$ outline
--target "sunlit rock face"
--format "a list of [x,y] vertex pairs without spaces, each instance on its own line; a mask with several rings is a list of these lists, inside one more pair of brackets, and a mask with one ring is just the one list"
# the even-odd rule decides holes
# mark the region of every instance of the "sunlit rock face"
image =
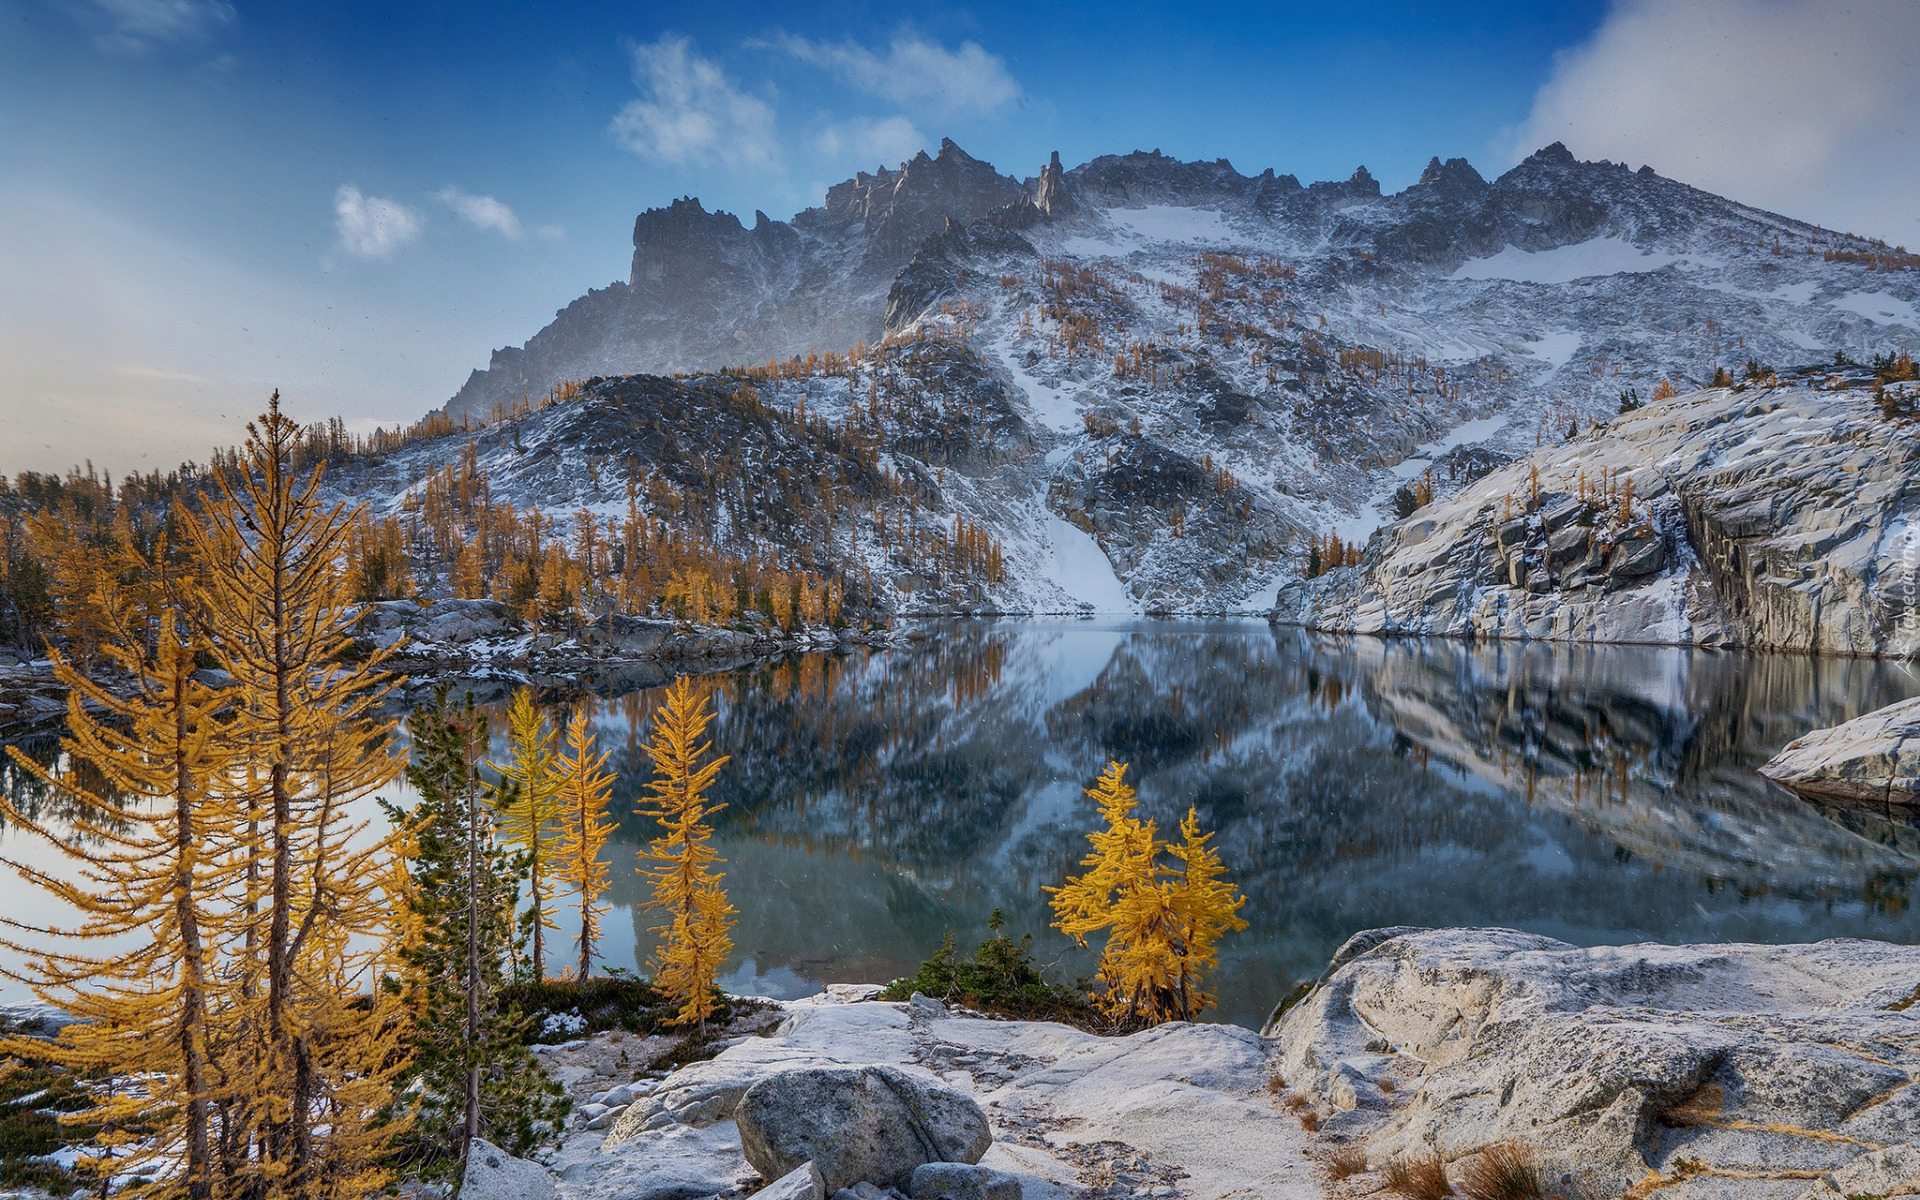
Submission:
[[1439,1154],[1459,1177],[1480,1151],[1500,1141],[1524,1145],[1550,1186],[1583,1183],[1597,1195],[1655,1192],[1691,1200],[1728,1196],[1815,1200],[1852,1194],[1855,1181],[1883,1178],[1895,1195],[1920,1181],[1920,1163],[1906,1151],[1920,1125],[1920,1100],[1909,1087],[1917,1061],[1909,1040],[1920,948],[1850,940],[1784,946],[1651,944],[1584,948],[1511,929],[1397,929],[1363,932],[1342,948],[1324,980],[1266,1030],[1281,1039],[1286,1079],[1323,1108],[1328,1133],[1359,1142],[1379,1165]]
[[1275,619],[1331,630],[1589,641],[1736,645],[1835,654],[1910,656],[1920,649],[1920,498],[1920,457],[1905,426],[1887,418],[1866,387],[1826,388],[1807,378],[1797,387],[1721,388],[1670,398],[1523,458],[1390,526],[1371,543],[1361,564],[1280,589]]

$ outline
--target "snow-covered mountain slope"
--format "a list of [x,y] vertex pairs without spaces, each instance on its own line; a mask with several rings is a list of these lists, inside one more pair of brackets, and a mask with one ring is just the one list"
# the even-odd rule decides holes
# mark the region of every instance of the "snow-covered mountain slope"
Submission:
[[[690,202],[640,218],[632,282],[579,300],[521,351],[503,351],[448,407],[471,415],[569,377],[700,368],[887,342],[887,351],[836,367],[799,365],[754,385],[773,409],[872,425],[888,469],[914,481],[922,516],[984,524],[1005,546],[1006,581],[963,603],[1008,609],[1265,610],[1278,584],[1298,575],[1310,534],[1358,539],[1387,520],[1393,491],[1426,475],[1442,495],[1593,417],[1615,412],[1629,388],[1644,400],[1664,378],[1686,388],[1722,365],[1804,363],[1920,345],[1920,258],[1756,210],[1620,164],[1581,162],[1555,144],[1489,183],[1462,160],[1432,163],[1417,185],[1388,197],[1363,169],[1342,183],[1312,183],[1146,153],[1107,157],[1018,184],[948,143],[940,155],[833,188],[826,207],[747,230]],[[550,509],[569,506],[586,481],[560,472],[544,483]],[[1000,431],[970,454],[973,415],[990,412]],[[910,570],[882,573],[902,598],[915,594]],[[867,555],[847,534],[839,552]]]

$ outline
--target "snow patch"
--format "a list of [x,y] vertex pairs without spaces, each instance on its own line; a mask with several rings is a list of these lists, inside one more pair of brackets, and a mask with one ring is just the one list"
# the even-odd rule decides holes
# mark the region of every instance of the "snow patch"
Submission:
[[1003,339],[994,344],[995,352],[1027,399],[1030,406],[1041,424],[1056,431],[1070,433],[1079,431],[1083,425],[1079,407],[1060,390],[1037,379],[1021,364],[1010,341]]
[[1499,280],[1544,284],[1558,284],[1589,277],[1651,272],[1681,260],[1681,256],[1660,252],[1644,252],[1623,237],[1613,236],[1535,252],[1508,245],[1497,254],[1464,263],[1449,277],[1453,280]]
[[1552,368],[1562,367],[1570,360],[1581,344],[1581,335],[1569,330],[1544,334],[1538,338],[1524,343],[1527,352],[1544,361]]
[[1151,205],[1138,208],[1114,209],[1105,213],[1109,226],[1105,236],[1079,235],[1062,240],[1061,249],[1070,254],[1098,257],[1121,257],[1148,243],[1219,243],[1233,240],[1234,234],[1224,215],[1218,211],[1169,205]]
[[1901,325],[1920,330],[1920,313],[1911,302],[1883,291],[1871,292],[1852,292],[1827,302],[1830,307],[1859,315],[1876,324],[1889,325]]
[[1045,565],[1046,577],[1071,599],[1088,606],[1096,613],[1135,613],[1139,607],[1123,586],[1106,555],[1092,536],[1053,514],[1047,514],[1047,530],[1052,553]]

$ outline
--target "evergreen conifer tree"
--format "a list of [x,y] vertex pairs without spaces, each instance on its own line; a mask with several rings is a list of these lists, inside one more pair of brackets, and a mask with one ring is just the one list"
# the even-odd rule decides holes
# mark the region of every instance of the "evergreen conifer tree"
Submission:
[[401,987],[414,1016],[411,1062],[399,1082],[410,1091],[414,1123],[399,1145],[400,1158],[423,1178],[460,1177],[472,1138],[482,1137],[524,1157],[564,1115],[570,1102],[525,1049],[528,1017],[501,1006],[513,929],[514,893],[525,874],[523,856],[510,854],[499,844],[478,766],[487,746],[487,721],[469,695],[461,706],[451,705],[444,685],[408,718],[413,755],[406,774],[420,800],[409,812],[388,806],[389,815],[410,834],[411,912],[417,919],[417,936],[404,951]]

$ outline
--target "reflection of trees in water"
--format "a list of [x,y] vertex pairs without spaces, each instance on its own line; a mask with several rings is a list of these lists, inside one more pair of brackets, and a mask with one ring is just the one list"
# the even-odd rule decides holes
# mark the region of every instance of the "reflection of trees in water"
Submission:
[[[84,814],[94,824],[105,823],[102,813],[86,810],[61,789],[53,787],[22,766],[0,746],[0,792],[27,817],[51,830],[70,826],[74,819]],[[33,762],[94,795],[124,803],[125,799],[91,763],[66,759],[58,733],[43,733],[9,743]],[[5,818],[0,815],[0,831],[5,829]]]

